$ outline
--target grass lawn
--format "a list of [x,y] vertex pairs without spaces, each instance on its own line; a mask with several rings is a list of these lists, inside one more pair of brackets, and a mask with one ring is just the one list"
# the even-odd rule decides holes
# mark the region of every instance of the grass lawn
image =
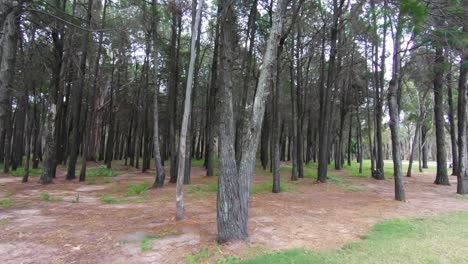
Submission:
[[468,263],[468,212],[461,213],[447,214],[428,218],[404,219],[391,220],[374,226],[370,233],[364,237],[362,241],[350,243],[340,249],[325,251],[311,251],[303,249],[296,249],[275,253],[270,253],[251,259],[233,263],[255,264],[270,263],[293,263],[297,264],[329,263],[365,264],[370,263],[448,263]]

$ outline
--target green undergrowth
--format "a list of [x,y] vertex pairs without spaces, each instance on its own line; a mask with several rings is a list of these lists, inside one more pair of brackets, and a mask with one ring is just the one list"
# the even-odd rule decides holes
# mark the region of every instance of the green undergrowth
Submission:
[[335,176],[331,174],[328,174],[327,176],[327,180],[331,182],[335,185],[344,189],[351,192],[357,192],[362,190],[363,186],[351,183],[340,177]]
[[[265,182],[254,184],[251,189],[251,194],[260,194],[265,193],[272,192],[273,184],[271,181],[267,181],[269,182]],[[296,187],[295,185],[299,183],[296,181],[284,181],[284,180],[280,182],[281,193],[282,192],[294,192],[296,191]]]
[[14,204],[14,200],[10,198],[3,198],[5,199],[0,199],[0,208],[6,208],[10,207]]
[[[25,171],[24,167],[19,167],[15,170],[10,170],[9,174],[14,177],[23,177],[25,173]],[[40,168],[35,169],[30,167],[29,170],[29,176],[40,176],[42,173],[42,169]]]
[[[121,173],[122,172],[111,169],[108,169],[106,165],[99,165],[101,166],[87,168],[86,173],[86,177],[91,177],[89,178],[96,177],[115,177],[121,174]],[[79,176],[79,172],[77,172],[78,174]]]
[[212,183],[214,184],[204,184],[188,185],[187,188],[188,193],[200,196],[205,196],[209,193],[217,192],[218,191],[218,187],[217,183]]
[[63,198],[61,197],[54,197],[50,195],[50,194],[46,192],[42,192],[41,194],[40,192],[39,198],[43,201],[50,202],[54,202],[63,201]]
[[133,184],[127,187],[125,192],[125,196],[130,196],[143,194],[147,193],[149,186],[149,184],[145,182],[141,182],[143,183]]
[[249,260],[228,262],[233,263],[253,264],[274,263],[313,264],[317,263],[336,264],[343,263],[352,264],[383,263],[381,264],[404,263],[424,264],[429,263],[468,263],[468,228],[468,212],[441,215],[427,218],[401,219],[390,220],[375,226],[361,241],[349,243],[340,249],[333,250],[317,251],[302,249],[297,249],[265,254]]

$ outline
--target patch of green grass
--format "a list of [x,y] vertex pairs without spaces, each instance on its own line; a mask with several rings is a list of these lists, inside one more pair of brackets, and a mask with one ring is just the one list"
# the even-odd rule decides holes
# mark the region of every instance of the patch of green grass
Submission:
[[86,176],[89,177],[114,177],[119,175],[120,173],[119,171],[111,170],[113,169],[108,169],[106,165],[101,165],[97,167],[88,168],[86,171]]
[[61,201],[64,199],[61,197],[53,197],[48,194],[50,193],[45,192],[41,192],[39,196],[42,201],[52,202]]
[[127,187],[125,194],[125,196],[139,195],[147,192],[149,187],[149,184],[145,182],[137,184],[133,184]]
[[106,204],[113,204],[117,203],[117,199],[112,196],[108,195],[104,195],[100,197],[101,202],[102,202]]
[[456,193],[455,198],[460,200],[464,200],[468,201],[468,195],[461,195],[457,194]]
[[338,250],[312,251],[301,249],[296,249],[263,255],[249,260],[230,262],[234,263],[255,264],[270,263],[306,263],[310,264],[319,263],[336,264],[340,263],[355,264],[380,263],[468,263],[468,229],[468,212],[463,212],[432,217],[428,218],[404,219],[391,220],[374,226],[370,233],[364,237],[362,241],[350,243]]
[[241,259],[237,256],[232,255],[228,255],[221,258],[217,259],[216,263],[219,264],[223,264],[238,263]]
[[214,255],[215,254],[206,247],[203,247],[198,253],[190,255],[186,257],[186,263],[188,264],[192,264],[201,263],[204,261],[205,261]]
[[141,242],[140,247],[141,252],[144,252],[150,250],[152,247],[152,241],[158,239],[160,239],[162,236],[158,234],[153,234],[155,235],[150,235],[145,237]]
[[204,165],[205,160],[203,159],[197,160],[199,159],[192,159],[191,161],[191,165],[195,167],[203,167]]
[[0,220],[0,227],[2,225],[6,225],[12,222],[10,221],[12,220],[5,218],[1,219]]
[[[251,194],[259,194],[264,193],[271,192],[273,187],[273,183],[269,181],[270,182],[265,182],[257,184],[254,184],[251,189]],[[295,182],[281,181],[280,185],[281,191],[282,192],[295,192],[297,187],[293,186],[297,183]]]
[[0,199],[0,208],[7,208],[13,205],[14,204],[14,200],[10,198],[6,198],[4,199]]
[[216,184],[199,184],[195,185],[188,185],[187,187],[188,193],[193,194],[199,195],[203,196],[211,192],[217,192],[218,190],[218,185]]
[[334,183],[335,185],[344,189],[348,191],[353,192],[361,191],[362,189],[362,187],[358,185],[353,184],[348,182],[342,178],[334,176],[334,175],[329,173],[328,175],[327,173],[327,180]]
[[[25,173],[24,167],[18,167],[15,171],[11,170],[9,173],[11,176],[16,177],[23,177]],[[35,169],[30,167],[29,170],[29,176],[40,176],[42,173],[42,169],[40,168]]]

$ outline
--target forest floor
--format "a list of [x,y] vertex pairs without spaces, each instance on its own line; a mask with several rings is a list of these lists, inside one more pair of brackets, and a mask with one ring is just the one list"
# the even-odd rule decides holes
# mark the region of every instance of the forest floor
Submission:
[[349,242],[359,240],[376,224],[388,219],[437,215],[444,212],[468,211],[468,199],[456,195],[456,177],[450,177],[451,186],[437,186],[433,184],[434,174],[414,173],[412,178],[404,178],[408,203],[393,201],[393,180],[379,181],[362,177],[352,177],[349,170],[330,171],[330,181],[325,184],[317,184],[314,177],[309,176],[296,182],[289,181],[288,165],[284,166],[282,183],[283,193],[271,194],[271,174],[258,169],[253,186],[249,224],[250,244],[233,243],[220,246],[216,244],[216,205],[217,177],[206,177],[204,168],[197,166],[192,167],[192,185],[185,187],[186,220],[175,222],[175,184],[168,184],[162,189],[150,189],[154,179],[154,171],[142,173],[120,165],[113,171],[108,171],[96,164],[90,164],[92,172],[87,183],[64,180],[64,168],[59,168],[54,184],[45,186],[38,184],[38,176],[32,176],[29,183],[22,184],[20,177],[0,176],[0,263],[225,263],[232,259],[253,257],[275,250],[302,248],[318,250],[339,248]]

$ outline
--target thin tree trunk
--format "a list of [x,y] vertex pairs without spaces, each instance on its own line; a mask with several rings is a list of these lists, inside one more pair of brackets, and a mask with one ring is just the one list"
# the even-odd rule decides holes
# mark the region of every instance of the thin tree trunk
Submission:
[[[194,76],[195,65],[197,53],[196,52],[196,45],[199,28],[199,24],[201,23],[201,14],[203,6],[203,0],[199,0],[198,6],[195,18],[192,29],[192,33],[190,57],[190,61],[188,73],[184,107],[184,112],[182,122],[179,144],[178,172],[176,190],[176,220],[180,220],[184,218],[185,213],[184,204],[183,189],[183,185],[185,169],[185,157],[187,153],[186,148],[187,138],[187,134],[189,122],[191,106],[191,98],[192,88]],[[197,6],[197,4],[193,4],[193,6]]]
[[[453,98],[452,93],[452,71],[451,67],[452,63],[449,59],[449,67],[448,72],[446,77],[448,96],[448,110],[447,114],[449,123],[449,130],[451,142],[452,166],[452,175],[459,175],[458,168],[458,157],[457,142],[455,125],[454,114]],[[451,58],[447,47],[446,52],[446,57]]]
[[159,64],[158,60],[159,50],[159,44],[158,40],[159,36],[159,19],[157,15],[157,0],[152,0],[153,26],[152,31],[153,29],[153,78],[154,86],[153,115],[153,139],[154,155],[156,171],[156,178],[153,187],[158,188],[163,187],[165,179],[165,173],[164,168],[162,164],[162,160],[160,151],[159,132],[159,106],[158,102],[159,92],[159,80],[158,76],[159,72]]
[[401,63],[400,55],[401,39],[403,23],[400,9],[398,17],[396,32],[394,38],[394,42],[392,74],[392,78],[389,84],[388,95],[388,103],[390,119],[389,124],[391,130],[392,150],[392,154],[394,171],[395,193],[395,200],[400,201],[405,201],[405,194],[402,176],[401,149],[400,144],[399,125],[399,107],[397,97],[399,86]]

